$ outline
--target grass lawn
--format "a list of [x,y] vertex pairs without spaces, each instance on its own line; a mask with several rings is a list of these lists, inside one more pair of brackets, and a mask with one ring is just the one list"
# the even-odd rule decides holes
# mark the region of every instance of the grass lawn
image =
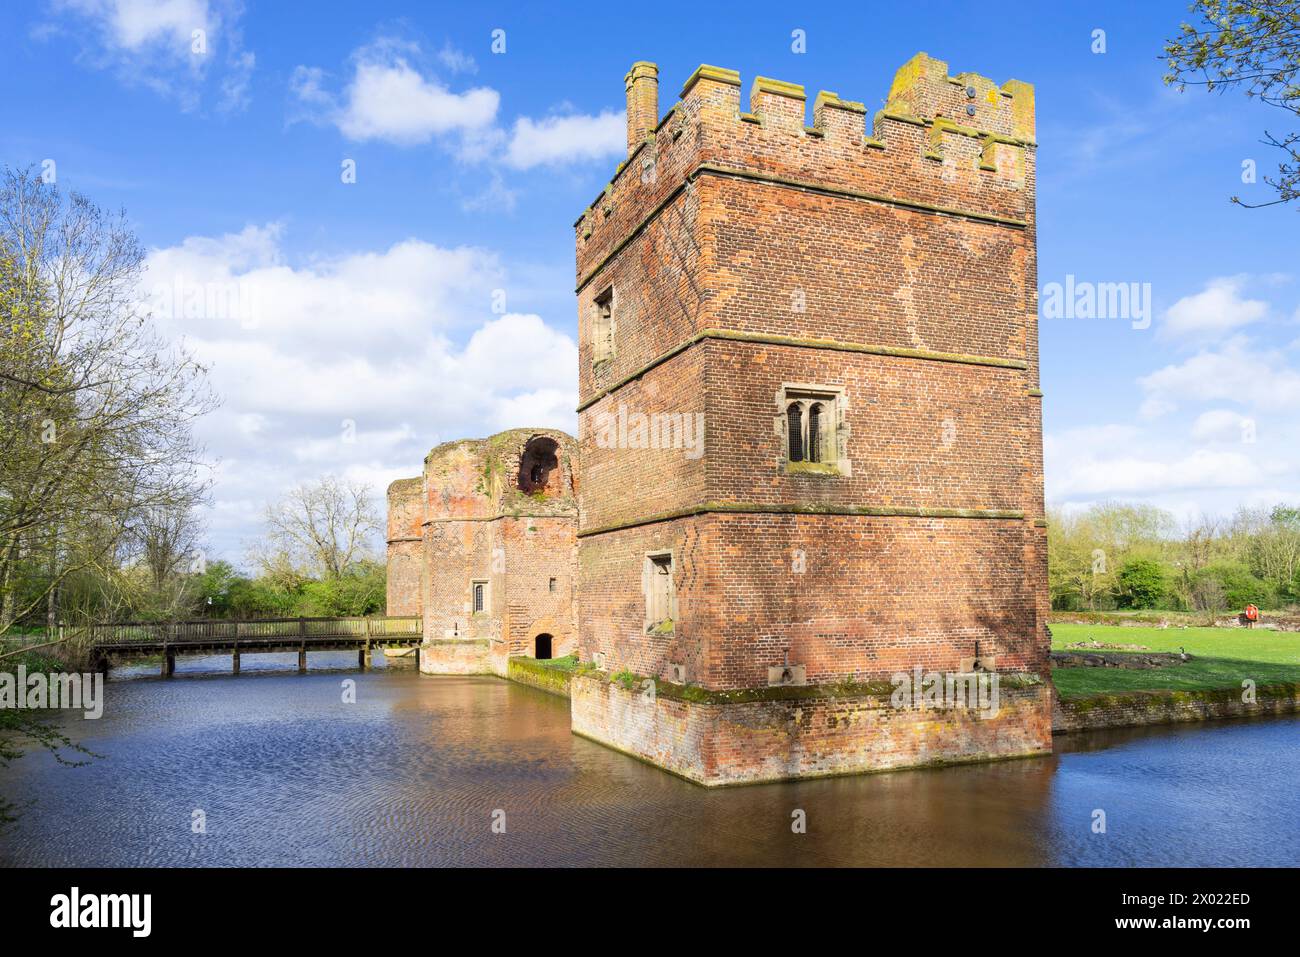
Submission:
[[535,659],[535,664],[539,666],[567,672],[571,672],[576,669],[578,662],[578,658],[576,654],[571,654],[565,657],[549,659]]
[[1150,671],[1109,668],[1054,668],[1053,680],[1062,698],[1076,698],[1100,693],[1147,690],[1190,690],[1240,688],[1243,679],[1253,679],[1258,687],[1283,682],[1300,682],[1300,633],[1282,633],[1258,629],[1198,627],[1179,628],[1129,627],[1084,624],[1052,623],[1053,650],[1068,650],[1071,643],[1093,639],[1103,643],[1142,645],[1155,652],[1178,652],[1181,647],[1196,660]]

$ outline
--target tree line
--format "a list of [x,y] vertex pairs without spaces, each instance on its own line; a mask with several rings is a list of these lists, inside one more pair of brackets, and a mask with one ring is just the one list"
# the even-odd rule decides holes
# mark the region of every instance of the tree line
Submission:
[[1104,503],[1073,515],[1057,509],[1048,512],[1048,571],[1052,608],[1058,610],[1162,609],[1219,615],[1243,610],[1248,603],[1273,611],[1300,602],[1300,507],[1282,503],[1269,508],[1242,508],[1230,517],[1203,517],[1180,525],[1171,513],[1151,506]]
[[193,428],[219,402],[207,384],[207,370],[187,350],[161,337],[139,295],[146,255],[122,212],[108,213],[77,193],[65,194],[31,168],[0,171],[0,635],[99,620],[171,620],[197,616],[344,615],[380,613],[384,605],[384,568],[372,546],[381,522],[365,487],[331,477],[299,487],[266,508],[264,535],[248,549],[248,573],[204,556],[202,510],[209,501],[211,466]]

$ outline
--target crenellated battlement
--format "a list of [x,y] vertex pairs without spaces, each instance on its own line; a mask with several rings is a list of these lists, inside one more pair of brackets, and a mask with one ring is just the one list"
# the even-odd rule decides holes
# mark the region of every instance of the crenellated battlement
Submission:
[[763,76],[753,77],[746,96],[739,72],[703,64],[684,81],[678,100],[657,122],[658,67],[644,61],[634,64],[626,78],[629,107],[628,154],[611,181],[575,223],[579,286],[669,197],[699,176],[733,171],[803,188],[822,188],[870,200],[1024,226],[1033,220],[1034,86],[1015,79],[1001,84],[973,71],[950,76],[947,63],[920,52],[897,70],[882,107],[870,116],[866,104],[823,89],[815,95],[809,117],[807,92],[801,84]]

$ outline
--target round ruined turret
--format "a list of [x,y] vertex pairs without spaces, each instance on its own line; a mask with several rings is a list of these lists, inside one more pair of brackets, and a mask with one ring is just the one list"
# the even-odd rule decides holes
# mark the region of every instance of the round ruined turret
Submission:
[[577,513],[572,452],[577,442],[563,431],[547,429],[511,429],[483,439],[462,439],[438,445],[425,457],[424,482],[427,518],[478,519],[529,512],[561,515]]
[[421,478],[395,481],[389,490],[389,605],[423,617],[425,643],[421,653],[421,669],[430,673],[505,673],[509,657],[563,657],[577,645],[574,597],[577,511],[575,465],[576,440],[554,429],[513,429],[482,439],[462,439],[438,445],[426,457]]

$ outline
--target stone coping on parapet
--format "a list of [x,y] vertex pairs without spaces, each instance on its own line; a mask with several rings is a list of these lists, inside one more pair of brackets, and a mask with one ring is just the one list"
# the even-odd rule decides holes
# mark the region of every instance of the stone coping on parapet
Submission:
[[696,505],[576,531],[579,539],[648,525],[711,514],[732,515],[789,515],[804,516],[884,518],[895,517],[906,518],[1023,521],[1027,515],[1023,510],[908,506],[843,505],[815,503],[777,503],[773,504],[711,501]]
[[[991,147],[998,143],[1031,150],[1037,146],[1034,130],[1035,93],[1032,84],[1012,79],[999,86],[993,80],[971,71],[947,77],[947,64],[920,52],[897,71],[886,106],[875,114],[869,134],[864,124],[858,140],[865,151],[883,151],[889,148],[883,124],[888,121],[914,125],[932,131],[927,155],[932,159],[941,154],[943,132],[973,137],[985,143],[977,169],[996,173]],[[941,116],[918,116],[911,112],[914,92],[927,83],[933,87],[941,73],[948,83],[978,91],[988,105],[1008,100],[1010,116],[1002,115],[1003,129],[987,128]],[[803,103],[807,99],[803,85],[757,75],[751,88],[750,111],[741,104],[735,115],[736,122],[764,125],[763,113],[752,112],[752,104],[767,96],[777,96]],[[821,90],[814,100],[813,122],[793,131],[819,140],[827,136],[826,110],[843,110],[865,116],[866,108],[862,102],[841,99],[834,91]],[[594,202],[583,211],[573,225],[578,230],[594,209],[606,203],[618,181],[644,147],[654,145],[668,118],[679,110],[675,104],[656,125],[654,130],[617,168]],[[702,80],[740,89],[742,79],[737,71],[703,64],[690,75],[679,95],[684,102]],[[682,131],[677,127],[667,144],[675,143]],[[581,238],[589,239],[592,231],[589,223]]]
[[1027,371],[1030,365],[1024,360],[924,350],[826,339],[768,334],[719,329],[705,329],[604,388],[578,405],[576,411],[580,413],[627,384],[640,378],[653,369],[702,341],[713,340],[741,342],[920,360],[982,366],[1020,371]]
[[580,277],[575,288],[578,294],[600,271],[644,231],[646,227],[692,183],[703,175],[713,175],[753,181],[823,195],[872,203],[919,213],[947,216],[993,225],[1022,229],[1029,225],[1026,220],[948,206],[773,174],[751,169],[703,161],[687,173],[681,182],[656,203],[634,227],[597,263]]

